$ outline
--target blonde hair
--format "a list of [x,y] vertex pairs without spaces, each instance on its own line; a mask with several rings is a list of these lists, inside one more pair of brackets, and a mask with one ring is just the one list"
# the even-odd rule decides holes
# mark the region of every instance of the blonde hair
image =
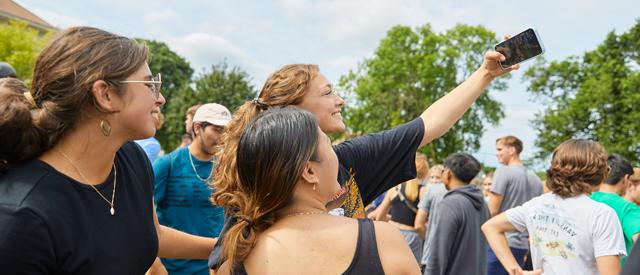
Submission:
[[202,106],[202,104],[197,104],[188,108],[186,112],[186,115],[192,117],[194,116],[198,108]]
[[428,174],[429,166],[425,155],[417,152],[415,162],[417,175],[415,179],[410,180],[406,182],[404,190],[404,194],[409,201],[414,202],[418,199],[420,190],[420,184],[427,175]]
[[438,165],[434,165],[429,171],[431,173],[435,173],[433,172],[440,174],[440,175],[442,174],[444,170],[444,166],[440,164],[436,164]]
[[514,136],[508,135],[510,136],[507,136],[501,137],[496,140],[496,144],[500,142],[505,145],[508,146],[513,147],[515,148],[518,155],[523,151],[523,144],[521,140]]

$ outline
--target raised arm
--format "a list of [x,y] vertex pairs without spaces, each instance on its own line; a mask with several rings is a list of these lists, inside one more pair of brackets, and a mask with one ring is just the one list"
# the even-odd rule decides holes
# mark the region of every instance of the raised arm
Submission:
[[470,107],[472,103],[476,100],[495,78],[513,70],[519,69],[519,65],[515,65],[506,70],[502,69],[498,61],[504,59],[503,55],[497,52],[487,52],[483,64],[466,80],[446,95],[439,99],[426,109],[421,115],[425,126],[424,136],[420,146],[423,146],[446,133],[464,114]]

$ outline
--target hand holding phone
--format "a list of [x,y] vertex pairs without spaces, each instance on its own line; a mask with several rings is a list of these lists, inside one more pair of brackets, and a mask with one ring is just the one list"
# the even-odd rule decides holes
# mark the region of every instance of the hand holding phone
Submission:
[[545,50],[539,35],[534,28],[530,28],[510,38],[495,45],[494,50],[501,53],[505,56],[505,60],[500,62],[501,67],[507,69],[511,66],[522,62],[544,53]]

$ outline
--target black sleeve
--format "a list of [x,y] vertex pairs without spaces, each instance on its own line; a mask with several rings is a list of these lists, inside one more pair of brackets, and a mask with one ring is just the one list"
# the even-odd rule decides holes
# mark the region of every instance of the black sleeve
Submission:
[[625,264],[622,269],[621,275],[625,275],[640,274],[640,245],[637,241],[633,246],[627,258],[626,259]]
[[390,130],[364,135],[334,146],[335,151],[341,164],[353,173],[365,206],[373,201],[379,195],[398,184],[416,177],[415,154],[424,136],[424,124],[422,118],[418,118]]
[[55,257],[54,246],[52,242],[52,237],[45,222],[31,210],[24,208],[16,208],[9,206],[0,206],[0,268],[3,274],[51,274],[55,272],[54,267],[56,262]]

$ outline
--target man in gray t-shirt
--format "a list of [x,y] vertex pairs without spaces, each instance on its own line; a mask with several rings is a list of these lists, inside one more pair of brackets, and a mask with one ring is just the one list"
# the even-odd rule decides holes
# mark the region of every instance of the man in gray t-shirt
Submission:
[[[531,171],[525,168],[519,156],[523,148],[522,142],[517,138],[513,136],[506,136],[496,140],[497,157],[499,162],[505,165],[496,170],[493,177],[493,182],[490,190],[489,209],[492,217],[511,208],[518,206],[543,193],[543,186],[539,178]],[[524,257],[528,249],[528,233],[514,231],[505,233],[509,246],[521,267],[524,265]],[[504,269],[499,261],[493,252],[490,249],[487,256],[488,260],[488,270],[487,274],[508,274]]]
[[420,223],[424,223],[424,221],[428,219],[426,236],[422,236],[425,240],[423,247],[423,251],[422,255],[421,264],[426,265],[429,255],[427,255],[428,249],[427,249],[430,245],[431,240],[433,237],[433,230],[431,230],[436,219],[437,215],[436,207],[443,197],[447,190],[442,182],[436,182],[438,183],[429,184],[426,192],[422,199],[419,202],[418,207],[418,211],[416,216],[416,220],[420,220]]

